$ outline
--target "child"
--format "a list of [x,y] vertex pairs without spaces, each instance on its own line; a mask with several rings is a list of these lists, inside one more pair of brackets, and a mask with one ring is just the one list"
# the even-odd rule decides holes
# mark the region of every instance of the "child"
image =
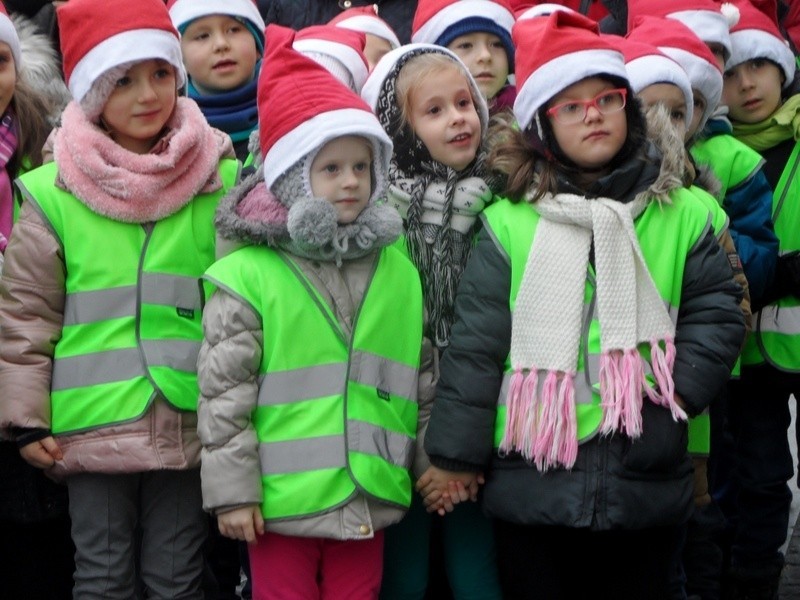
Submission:
[[509,73],[513,73],[514,49],[510,34],[514,19],[514,13],[506,0],[419,0],[412,27],[412,42],[430,43],[446,47],[460,57],[471,73],[489,105],[490,113],[494,114],[513,105],[516,89],[508,83]]
[[213,291],[204,312],[205,339],[198,363],[201,392],[199,432],[203,443],[202,471],[204,507],[217,515],[222,534],[249,542],[255,598],[375,598],[380,587],[384,528],[401,519],[411,499],[410,468],[417,425],[417,375],[422,337],[422,300],[418,276],[412,264],[392,245],[402,229],[397,211],[377,201],[384,193],[391,143],[367,106],[314,61],[292,50],[293,31],[272,25],[267,30],[267,58],[258,80],[263,170],[243,182],[221,205],[216,218],[221,236],[248,244],[216,262],[204,276]]
[[326,25],[306,27],[297,33],[293,47],[297,51],[311,58],[326,69],[348,88],[359,94],[367,78],[369,67],[364,53],[366,40],[365,34],[358,32]]
[[780,549],[786,538],[791,494],[787,483],[793,474],[793,462],[787,436],[790,420],[789,397],[800,392],[800,351],[793,319],[799,305],[800,281],[798,275],[800,240],[797,233],[797,192],[796,163],[800,148],[796,117],[800,99],[790,91],[795,71],[795,59],[781,35],[775,21],[746,2],[736,2],[741,18],[731,31],[732,54],[726,66],[722,100],[728,107],[735,137],[760,153],[766,161],[764,172],[770,185],[774,188],[772,214],[779,243],[779,252],[773,281],[763,293],[761,310],[754,314],[754,331],[743,350],[741,379],[731,393],[728,412],[734,438],[736,466],[733,476],[738,492],[729,584],[733,592],[757,598],[766,598],[776,594],[784,559]]
[[340,13],[327,24],[364,33],[366,37],[364,53],[367,60],[370,72],[372,71],[382,57],[390,51],[397,48],[401,45],[397,36],[390,26],[378,16],[378,4],[367,6],[350,8]]
[[[436,357],[448,348],[456,290],[471,249],[479,213],[493,196],[485,180],[483,143],[488,119],[485,100],[461,61],[447,49],[429,44],[410,44],[387,54],[369,77],[362,94],[376,112],[385,130],[392,136],[395,149],[390,170],[389,203],[396,207],[405,220],[404,247],[417,267],[422,278],[427,320],[424,334],[433,344]],[[478,596],[488,599],[501,597],[497,581],[491,525],[475,503],[461,506],[443,526],[444,553],[449,582],[456,599]],[[381,595],[382,599],[424,597],[428,581],[429,534],[432,523],[418,498],[405,520],[387,532],[387,558]],[[433,399],[435,378],[425,392],[427,398]],[[415,473],[419,483],[427,477],[420,471]],[[425,425],[429,413],[422,411],[420,420]],[[428,462],[420,447],[421,461]]]
[[178,35],[161,0],[130,3],[119,0],[72,0],[58,9],[65,77],[74,99],[65,110],[54,143],[55,161],[25,174],[17,182],[25,200],[6,252],[0,303],[0,388],[4,401],[0,409],[0,425],[14,427],[23,459],[67,483],[76,563],[75,598],[134,598],[136,574],[153,596],[199,598],[205,525],[201,504],[195,408],[198,391],[194,366],[201,339],[201,298],[196,280],[214,259],[213,211],[224,189],[232,185],[239,170],[231,149],[229,137],[209,127],[194,102],[176,97],[184,81]]
[[744,320],[738,305],[740,290],[709,226],[709,212],[681,187],[681,175],[660,159],[665,151],[647,139],[639,105],[627,82],[622,56],[597,31],[597,24],[577,14],[558,11],[548,17],[518,21],[512,35],[518,49],[516,71],[520,87],[514,110],[518,127],[507,126],[493,152],[493,164],[507,174],[509,199],[495,203],[482,215],[486,230],[480,235],[459,288],[450,348],[444,356],[425,448],[433,464],[443,470],[422,492],[434,507],[453,478],[469,488],[484,471],[483,509],[497,521],[499,563],[506,598],[527,598],[533,589],[542,597],[668,598],[673,558],[680,546],[680,529],[691,513],[691,465],[686,449],[686,416],[700,413],[726,381],[744,333]]
[[170,0],[168,7],[173,24],[180,33],[183,59],[188,75],[188,96],[197,102],[210,125],[230,135],[238,158],[243,162],[248,154],[247,144],[251,132],[257,128],[256,80],[264,45],[264,23],[254,0],[214,0],[199,2],[195,0]]

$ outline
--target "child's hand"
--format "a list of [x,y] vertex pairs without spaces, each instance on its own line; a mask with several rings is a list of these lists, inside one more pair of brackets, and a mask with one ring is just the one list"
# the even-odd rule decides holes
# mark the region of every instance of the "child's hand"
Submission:
[[219,531],[223,536],[247,542],[251,544],[256,544],[256,535],[264,535],[264,522],[261,513],[260,506],[256,505],[236,509],[217,515]]
[[461,501],[472,500],[477,500],[478,485],[482,482],[482,475],[471,472],[453,472],[444,470],[432,465],[417,481],[416,488],[423,498],[424,503],[428,512],[437,512],[443,516],[447,512],[452,512],[454,506]]
[[57,461],[63,459],[63,453],[55,440],[52,436],[48,436],[40,440],[35,441],[20,448],[20,453],[23,459],[31,465],[37,468],[44,469],[51,467]]

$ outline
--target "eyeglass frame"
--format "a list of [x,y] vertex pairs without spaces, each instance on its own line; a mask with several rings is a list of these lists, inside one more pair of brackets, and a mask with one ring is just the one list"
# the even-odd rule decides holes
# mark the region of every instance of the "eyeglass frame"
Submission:
[[[578,123],[585,120],[590,107],[594,107],[600,114],[605,115],[613,114],[622,110],[627,106],[627,94],[628,90],[625,88],[614,88],[616,89],[604,90],[589,100],[571,100],[560,103],[546,110],[545,114],[563,125],[569,125]],[[566,123],[558,118],[557,113],[559,109],[570,104],[577,104],[581,105],[583,109],[583,113],[580,119]],[[598,100],[612,94],[621,94],[623,101],[622,106],[606,113],[598,104]]]

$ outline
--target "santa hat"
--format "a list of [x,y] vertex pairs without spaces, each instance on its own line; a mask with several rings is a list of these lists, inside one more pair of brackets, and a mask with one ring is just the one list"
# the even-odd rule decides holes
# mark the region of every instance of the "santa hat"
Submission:
[[570,8],[561,4],[549,3],[543,3],[519,10],[516,15],[516,20],[522,20],[548,16],[556,11],[575,12]]
[[538,110],[561,91],[585,78],[604,74],[628,80],[622,53],[607,39],[600,36],[597,22],[576,12],[556,11],[549,16],[518,21],[513,28],[512,37],[518,49],[516,67],[517,87],[518,91],[513,110],[520,128],[524,131],[533,123]]
[[254,0],[170,0],[167,5],[173,24],[178,31],[183,33],[188,25],[194,20],[211,15],[227,15],[244,21],[256,39],[259,50],[263,52],[265,23]]
[[685,101],[687,111],[686,116],[687,125],[691,121],[693,112],[693,96],[690,82],[687,75],[681,66],[655,46],[642,40],[612,36],[606,36],[622,51],[625,61],[625,65],[631,88],[637,94],[650,85],[665,83],[674,85],[680,89]]
[[735,24],[738,18],[738,12],[728,3],[721,4],[715,0],[628,0],[628,32],[634,28],[634,22],[638,17],[646,15],[657,17],[674,19],[680,21],[705,43],[717,43],[722,45],[724,49],[724,57],[726,62],[731,53],[731,43],[729,33],[730,28]]
[[375,177],[374,186],[376,190],[383,189],[385,178],[392,152],[392,144],[374,114],[361,98],[341,84],[325,68],[291,48],[296,33],[290,29],[271,24],[267,29],[265,55],[258,81],[259,132],[266,185],[271,188],[276,181],[294,165],[305,159],[304,181],[309,182],[308,170],[316,152],[331,140],[344,136],[360,136],[369,140],[372,145]]
[[17,72],[22,62],[20,41],[16,29],[13,24],[4,5],[0,1],[0,41],[8,44],[12,54]]
[[340,13],[327,24],[360,32],[366,34],[370,34],[388,41],[393,49],[399,47],[401,44],[396,34],[390,26],[382,19],[378,16],[377,9],[377,5],[358,7],[348,9]]
[[777,64],[785,76],[784,88],[791,85],[795,72],[796,67],[795,58],[787,42],[782,36],[776,21],[777,15],[776,11],[763,12],[746,0],[737,0],[733,3],[739,10],[740,17],[738,22],[731,30],[732,53],[730,59],[726,63],[726,68],[731,69],[744,62],[759,58],[767,59]]
[[417,43],[428,43],[446,46],[457,37],[476,32],[484,32],[496,35],[503,44],[508,58],[509,70],[513,72],[515,49],[511,39],[511,32],[514,22],[514,12],[506,0],[419,0],[412,24],[411,41]]
[[65,81],[74,98],[91,118],[99,115],[116,81],[132,64],[150,59],[163,59],[175,68],[178,87],[185,85],[185,76],[178,33],[173,26],[163,0],[71,0],[57,7],[57,15]]
[[364,52],[366,37],[364,33],[328,25],[320,25],[305,28],[299,31],[294,38],[293,49],[311,58],[324,67],[340,81],[358,94],[366,79],[369,71]]
[[701,128],[717,107],[721,99],[723,84],[723,75],[711,50],[684,24],[676,20],[644,16],[634,19],[633,27],[628,34],[629,39],[654,45],[661,51],[679,64],[688,77],[691,87],[698,90],[704,98],[706,105],[700,124]]

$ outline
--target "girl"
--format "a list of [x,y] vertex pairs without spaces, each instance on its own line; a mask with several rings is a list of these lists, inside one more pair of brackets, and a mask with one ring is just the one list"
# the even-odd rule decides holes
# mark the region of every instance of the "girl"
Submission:
[[5,401],[0,409],[0,425],[14,427],[22,457],[67,485],[76,553],[75,598],[130,598],[135,596],[135,572],[153,596],[200,598],[204,525],[199,486],[199,443],[196,433],[196,358],[201,337],[199,277],[214,258],[213,211],[224,189],[232,185],[239,170],[235,160],[220,160],[233,154],[228,136],[209,127],[194,103],[176,96],[184,81],[178,36],[161,0],[130,4],[121,0],[72,0],[58,9],[66,81],[75,99],[66,107],[54,139],[54,161],[22,176],[17,185],[25,200],[7,250],[0,300],[0,390]]
[[519,21],[514,27],[520,88],[514,111],[519,126],[501,130],[491,163],[508,175],[508,198],[496,203],[482,215],[485,224],[460,285],[450,349],[442,357],[440,380],[424,447],[433,464],[446,471],[422,489],[428,503],[437,503],[453,478],[468,487],[485,471],[483,510],[497,521],[499,562],[505,598],[546,597],[666,598],[682,525],[691,514],[692,476],[686,445],[686,416],[699,413],[726,382],[745,330],[738,303],[740,290],[710,228],[708,211],[681,187],[681,161],[662,161],[662,150],[646,138],[641,110],[628,85],[622,56],[597,31],[597,24],[578,14],[558,10],[548,17]]
[[[432,343],[431,364],[438,364],[438,356],[449,346],[455,292],[471,249],[478,215],[493,195],[485,181],[483,142],[488,117],[485,100],[461,61],[447,49],[427,44],[410,44],[387,54],[371,75],[362,91],[396,146],[390,169],[389,203],[404,217],[405,237],[403,247],[418,268],[422,279],[426,313],[425,335]],[[482,516],[477,504],[462,505],[443,526],[446,563],[449,581],[456,597],[500,598],[490,522]],[[398,526],[387,531],[387,556],[382,598],[424,597],[428,579],[429,533],[433,522],[418,501],[406,519]],[[435,378],[424,392],[425,398],[433,398]],[[430,475],[417,471],[418,487]],[[420,464],[429,464],[420,445]],[[469,490],[452,490],[467,499]],[[427,424],[428,413],[423,410],[420,421]]]
[[316,62],[292,49],[294,31],[271,25],[267,30],[267,57],[258,82],[263,168],[242,183],[222,203],[216,216],[221,237],[246,245],[213,264],[204,277],[213,291],[204,313],[205,338],[198,364],[201,390],[199,431],[203,444],[202,474],[204,507],[216,514],[222,534],[249,542],[255,598],[369,599],[378,596],[383,560],[383,529],[403,517],[412,493],[409,475],[417,426],[417,375],[422,337],[422,293],[414,266],[392,244],[402,231],[397,211],[377,201],[384,193],[391,143],[367,105]]

